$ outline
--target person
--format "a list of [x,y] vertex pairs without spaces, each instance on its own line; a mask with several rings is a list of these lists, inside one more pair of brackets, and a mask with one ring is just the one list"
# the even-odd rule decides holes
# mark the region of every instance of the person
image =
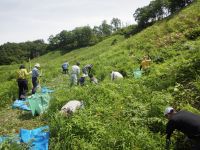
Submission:
[[166,149],[169,149],[171,135],[175,129],[184,133],[190,140],[192,149],[195,150],[199,150],[200,148],[200,115],[194,114],[194,113],[182,110],[183,111],[176,112],[174,108],[170,107],[167,107],[164,112],[164,114],[167,118],[169,120],[166,127]]
[[69,73],[68,72],[69,63],[67,61],[62,64],[63,73],[65,74]]
[[17,73],[17,79],[19,91],[18,94],[18,99],[20,100],[25,99],[27,91],[28,91],[28,85],[27,76],[31,73],[26,72],[28,71],[26,70],[24,65],[22,65],[24,64],[20,65],[20,67]]
[[60,112],[65,115],[67,116],[71,115],[77,110],[84,107],[83,101],[73,100],[72,100],[68,102],[62,107]]
[[83,74],[78,81],[78,85],[79,83],[82,87],[84,85],[85,81],[85,77],[87,77],[87,75]]
[[79,68],[80,64],[78,61],[75,66],[74,64],[72,67],[71,76],[71,80],[70,78],[71,82],[71,87],[73,85],[77,85],[77,79],[80,73],[80,66]]
[[90,82],[94,84],[98,84],[98,82],[97,78],[96,78],[91,74],[89,74]]
[[39,67],[40,69],[40,64],[38,63],[37,62],[32,70],[32,83],[33,87],[32,90],[32,94],[35,94],[37,89],[38,83],[38,77],[40,76]]
[[123,75],[121,73],[114,71],[112,71],[111,74],[111,80],[119,79],[123,78]]
[[92,64],[86,64],[88,65],[84,66],[82,70],[83,74],[87,75],[87,77],[89,73],[90,75],[91,71],[91,70],[93,66]]
[[146,71],[146,69],[147,71],[150,66],[150,64],[151,60],[149,56],[144,56],[142,61],[140,65],[140,70]]

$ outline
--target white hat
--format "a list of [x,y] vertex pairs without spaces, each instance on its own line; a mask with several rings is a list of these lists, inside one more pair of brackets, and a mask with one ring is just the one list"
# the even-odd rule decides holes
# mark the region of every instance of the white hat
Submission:
[[164,115],[168,114],[173,110],[175,109],[171,107],[167,107],[164,112]]
[[36,62],[35,67],[39,67],[38,68],[41,66],[39,65],[41,64],[37,63]]

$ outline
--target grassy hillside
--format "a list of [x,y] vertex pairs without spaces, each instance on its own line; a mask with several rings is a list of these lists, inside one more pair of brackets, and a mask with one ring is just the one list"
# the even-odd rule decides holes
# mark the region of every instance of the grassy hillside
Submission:
[[[165,142],[165,128],[166,120],[163,115],[163,111],[166,106],[172,106],[178,109],[184,109],[199,113],[200,107],[200,40],[199,36],[200,30],[200,15],[199,11],[200,5],[200,1],[198,1],[173,16],[155,24],[134,36],[126,40],[121,36],[113,36],[94,46],[75,50],[62,56],[59,52],[52,52],[46,55],[33,60],[32,65],[36,62],[41,63],[43,75],[41,79],[42,84],[55,89],[50,107],[47,113],[39,117],[30,117],[28,113],[18,114],[22,116],[12,121],[13,126],[5,126],[11,122],[11,120],[6,120],[6,115],[11,115],[11,118],[17,117],[16,113],[12,116],[13,110],[8,107],[17,96],[17,88],[14,71],[19,65],[5,66],[0,67],[1,77],[0,100],[2,121],[5,125],[0,127],[0,133],[8,133],[10,127],[18,131],[20,127],[29,128],[33,128],[43,124],[48,124],[51,130],[50,149],[148,149],[159,150],[164,148]],[[72,65],[79,60],[81,67],[88,63],[94,64],[94,71],[95,75],[100,81],[99,85],[92,85],[88,81],[86,86],[82,87],[79,86],[69,87],[69,77],[61,74],[61,65],[66,60]],[[85,108],[75,113],[72,117],[68,118],[63,117],[59,113],[60,108],[68,101],[74,99],[85,101]],[[150,73],[139,79],[134,79],[133,74],[133,70],[139,67],[140,59],[147,54],[151,55],[153,61],[151,68]],[[171,148],[184,149],[183,139],[183,135],[179,133],[173,133]],[[110,82],[110,73],[113,70],[126,72],[125,80]],[[115,40],[118,40],[115,45],[110,44]],[[159,58],[163,58],[164,62],[158,62]],[[6,108],[9,113],[5,113]],[[26,121],[26,124],[20,123]]]

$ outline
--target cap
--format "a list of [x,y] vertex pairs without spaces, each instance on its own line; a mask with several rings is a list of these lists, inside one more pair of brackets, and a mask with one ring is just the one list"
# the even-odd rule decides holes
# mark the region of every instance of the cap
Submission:
[[39,67],[38,68],[41,66],[39,65],[41,64],[37,63],[36,62],[35,67]]
[[171,107],[167,107],[164,112],[164,115],[171,113],[172,109],[173,110],[175,109]]

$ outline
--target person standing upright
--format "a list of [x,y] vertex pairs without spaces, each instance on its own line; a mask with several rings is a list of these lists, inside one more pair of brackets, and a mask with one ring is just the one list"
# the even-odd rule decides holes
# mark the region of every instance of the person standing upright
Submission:
[[27,76],[31,73],[26,72],[28,71],[26,70],[24,65],[21,65],[17,73],[17,79],[19,90],[18,99],[20,100],[25,99],[27,91],[28,91],[28,85]]
[[68,72],[69,63],[67,61],[62,64],[63,73],[65,74],[69,73]]
[[70,85],[72,86],[73,85],[77,85],[77,80],[80,73],[80,66],[79,68],[80,64],[78,61],[75,66],[74,64],[72,67],[71,73],[71,77],[70,81],[71,79],[70,83],[71,81]]
[[32,70],[32,83],[33,87],[32,90],[32,94],[35,94],[37,89],[38,83],[38,78],[40,75],[39,70],[40,66],[39,62],[38,64],[37,62]]

